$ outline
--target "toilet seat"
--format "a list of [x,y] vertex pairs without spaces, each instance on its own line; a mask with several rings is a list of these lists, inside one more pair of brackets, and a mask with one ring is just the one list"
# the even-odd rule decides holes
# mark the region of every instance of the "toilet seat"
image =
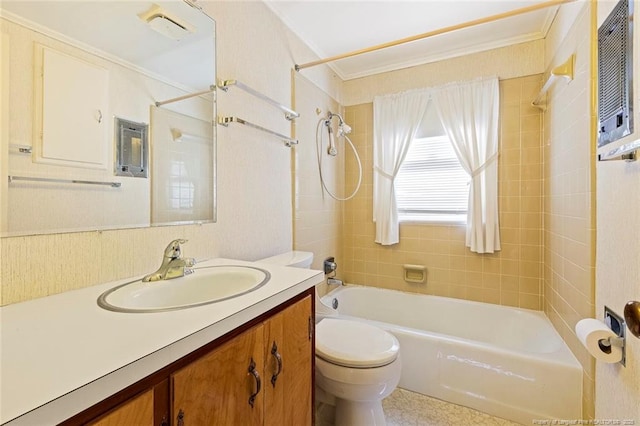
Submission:
[[391,363],[397,358],[399,349],[399,342],[392,334],[382,329],[363,322],[332,318],[325,318],[316,325],[316,355],[328,362],[345,367],[360,368],[372,368],[384,366]]

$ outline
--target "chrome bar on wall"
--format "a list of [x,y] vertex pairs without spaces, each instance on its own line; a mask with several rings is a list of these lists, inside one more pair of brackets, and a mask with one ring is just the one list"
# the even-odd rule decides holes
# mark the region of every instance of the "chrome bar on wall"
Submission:
[[636,141],[626,144],[602,154],[598,154],[598,161],[623,160],[627,162],[632,162],[637,161],[638,157],[637,151],[640,150],[640,140],[636,140]]
[[215,85],[210,85],[209,89],[200,91],[185,95],[169,99],[168,100],[155,102],[155,105],[158,107],[167,104],[183,100],[202,95],[207,94],[215,90]]
[[247,121],[237,117],[218,117],[218,124],[222,125],[226,127],[233,122],[251,127],[258,130],[265,132],[283,139],[285,146],[290,147],[298,144],[298,140],[288,137],[279,133],[253,123]]
[[252,88],[236,80],[218,80],[218,88],[226,92],[230,86],[235,86],[248,93],[282,110],[285,114],[285,118],[290,121],[300,117],[299,113],[283,105],[272,99]]
[[45,178],[38,177],[16,176],[9,175],[8,178],[9,183],[16,181],[27,181],[40,182],[61,183],[82,184],[93,185],[108,186],[118,188],[122,185],[120,182],[106,182],[92,181],[72,179],[67,179]]

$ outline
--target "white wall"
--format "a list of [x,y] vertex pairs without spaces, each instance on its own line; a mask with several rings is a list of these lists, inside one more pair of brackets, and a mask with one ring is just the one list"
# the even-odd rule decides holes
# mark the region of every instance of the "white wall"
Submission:
[[[292,248],[291,152],[277,139],[249,128],[234,125],[218,129],[218,223],[199,226],[166,227],[6,238],[1,239],[1,283],[2,305],[131,276],[143,275],[158,267],[162,250],[172,238],[185,238],[190,240],[184,248],[185,255],[202,259],[219,256],[253,260]],[[284,104],[292,104],[291,71],[295,64],[317,58],[295,37],[284,26],[262,2],[199,2],[217,22],[217,76],[224,79],[237,79]],[[278,110],[233,88],[227,93],[218,93],[218,114],[235,115],[285,134],[289,134],[291,125]],[[305,76],[336,98],[341,83],[325,65],[305,72]],[[315,117],[302,118],[315,121]]]
[[[631,163],[617,162],[601,162],[597,164],[597,232],[596,277],[596,317],[602,320],[604,306],[607,306],[622,316],[624,305],[631,300],[640,300],[640,162]],[[640,422],[640,340],[627,331],[626,366],[596,363],[595,417],[602,419],[634,419],[636,423]]]
[[[596,258],[596,318],[602,319],[604,306],[607,306],[619,314],[623,315],[624,305],[631,300],[640,300],[640,160],[630,164],[623,161],[610,161],[596,163],[597,219]],[[606,419],[630,419],[640,424],[640,340],[627,331],[626,366],[596,363],[595,418]],[[598,3],[598,23],[602,22],[615,5],[615,1],[600,1]],[[634,0],[635,17],[640,13],[640,1]],[[634,31],[636,35],[634,42],[638,43],[638,20],[636,19]],[[635,79],[639,74],[640,70],[635,69],[633,75]],[[635,101],[640,100],[640,96],[634,92]],[[640,52],[637,45],[634,52]],[[640,123],[635,123],[637,129]]]
[[[6,60],[6,53],[9,47],[9,36],[0,33],[0,122],[5,122],[7,116],[9,104],[5,91],[8,86],[9,71],[8,73],[8,63]],[[7,182],[0,184],[0,212],[5,211],[6,205],[6,196],[8,185]],[[4,141],[8,140],[8,130],[4,125],[0,130],[0,149],[5,149]],[[3,155],[0,159],[0,176],[5,176],[8,164],[7,156]],[[0,213],[0,229],[6,228],[6,216]],[[0,287],[0,307],[3,303],[2,292]],[[2,274],[2,262],[0,262],[0,285]],[[0,259],[2,259],[2,244],[0,244]]]
[[[253,129],[231,124],[228,128],[218,126],[218,217],[224,243],[221,253],[225,256],[255,259],[290,249],[292,245],[291,151],[278,138],[262,134]],[[205,9],[216,19],[218,39],[217,50],[218,67],[217,74],[219,79],[236,79],[285,105],[293,105],[291,71],[295,64],[303,62],[308,58],[309,51],[262,2],[204,2]],[[284,134],[290,134],[292,124],[285,119],[282,112],[232,87],[227,93],[218,92],[218,116],[237,116]],[[329,93],[338,94],[341,81],[333,76],[328,67],[324,66],[304,75]],[[316,118],[307,115],[297,119],[298,123],[316,122]]]

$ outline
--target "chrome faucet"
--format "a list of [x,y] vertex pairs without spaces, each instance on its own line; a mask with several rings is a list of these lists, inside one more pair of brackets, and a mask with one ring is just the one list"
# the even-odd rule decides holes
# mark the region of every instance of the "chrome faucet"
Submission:
[[334,257],[329,257],[324,260],[324,272],[327,277],[327,285],[334,285],[341,286],[343,285],[343,281],[339,279],[335,278],[337,268],[337,264]]
[[330,277],[328,278],[327,279],[327,284],[330,285],[334,285],[341,286],[343,285],[343,281],[334,277]]
[[194,269],[190,268],[195,265],[196,261],[192,258],[183,258],[181,252],[181,244],[187,243],[187,240],[181,239],[170,241],[164,252],[164,256],[161,265],[157,271],[144,277],[141,281],[146,282],[165,280],[181,277],[192,273]]

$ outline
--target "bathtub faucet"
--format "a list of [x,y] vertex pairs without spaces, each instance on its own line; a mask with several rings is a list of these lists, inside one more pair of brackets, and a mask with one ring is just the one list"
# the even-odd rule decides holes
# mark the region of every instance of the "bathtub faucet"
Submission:
[[330,285],[334,285],[341,286],[343,285],[343,281],[339,279],[332,277],[331,278],[327,278],[327,284]]

